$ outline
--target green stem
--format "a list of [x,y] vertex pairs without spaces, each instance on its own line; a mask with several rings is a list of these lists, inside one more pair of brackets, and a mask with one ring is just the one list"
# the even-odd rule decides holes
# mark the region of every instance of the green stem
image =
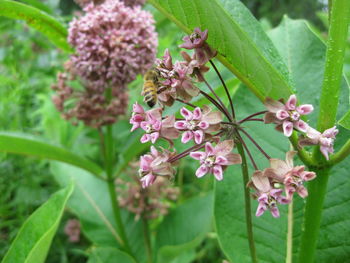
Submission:
[[298,136],[295,130],[290,138],[290,142],[292,143],[294,149],[297,150],[298,154],[299,157],[304,164],[308,166],[316,166],[316,164],[312,157],[311,153],[300,147],[299,148],[298,141]]
[[336,121],[336,115],[338,106],[340,86],[342,77],[342,73],[347,36],[350,19],[350,0],[333,0],[332,3],[331,16],[327,46],[325,70],[320,102],[320,111],[318,121],[318,130],[322,131],[333,126]]
[[251,212],[250,193],[248,187],[247,189],[247,185],[249,180],[249,175],[247,163],[242,143],[238,142],[237,143],[237,149],[242,159],[242,164],[241,164],[243,179],[243,183],[245,202],[245,207],[246,223],[249,245],[251,257],[253,263],[258,263],[257,258],[254,240]]
[[113,156],[114,156],[113,152],[114,152],[112,132],[112,126],[108,125],[106,128],[106,134],[103,147],[104,152],[105,166],[107,177],[107,181],[109,194],[112,206],[114,217],[117,227],[118,232],[123,242],[122,246],[129,255],[133,256],[132,251],[129,244],[125,231],[120,212],[120,209],[117,200],[117,196],[116,189],[114,181],[113,172],[113,164],[114,160]]
[[330,165],[334,165],[342,161],[347,157],[350,155],[350,138],[343,146],[339,151],[330,157],[330,161],[328,162]]
[[293,223],[294,225],[293,218],[293,199],[288,206],[288,223],[287,242],[286,259],[286,263],[292,263],[293,249]]
[[142,217],[143,228],[144,234],[144,238],[146,249],[148,261],[148,263],[152,263],[153,262],[152,255],[152,250],[150,238],[150,234],[148,220],[146,218]]
[[301,240],[299,254],[299,263],[314,263],[315,254],[320,226],[322,215],[324,201],[327,189],[327,185],[329,176],[329,169],[323,169],[314,171],[317,173],[317,178],[309,183],[308,188],[309,195],[307,198],[306,202],[303,226],[303,230]]

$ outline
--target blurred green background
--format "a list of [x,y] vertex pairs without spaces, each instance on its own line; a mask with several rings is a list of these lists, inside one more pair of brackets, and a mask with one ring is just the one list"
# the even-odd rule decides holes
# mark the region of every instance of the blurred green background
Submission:
[[[75,126],[63,121],[51,102],[52,92],[50,88],[51,84],[55,82],[57,73],[69,56],[61,52],[48,42],[44,36],[29,27],[23,22],[0,17],[0,120],[1,130],[8,131],[20,131],[46,137],[52,142],[66,146],[89,158],[98,159],[97,133],[81,126]],[[20,227],[27,217],[54,192],[59,188],[50,173],[48,163],[40,160],[0,153],[0,259],[4,255]],[[243,0],[246,5],[261,22],[266,31],[278,25],[284,14],[294,18],[307,19],[321,38],[326,39],[327,21],[327,9],[324,1],[310,0],[305,1],[279,0]],[[65,213],[59,232],[55,238],[47,262],[87,262],[83,252],[89,245],[88,240],[83,240],[77,244],[69,243],[67,237],[63,232],[64,223],[71,217],[69,213]],[[144,6],[154,14],[157,24],[157,30],[159,34],[159,57],[163,54],[164,49],[168,48],[172,51],[177,51],[183,35],[181,31],[153,8],[148,5]],[[182,176],[174,184],[182,186],[182,195],[179,201],[192,196],[200,190],[209,191],[213,180],[207,178],[199,181],[190,179],[186,174],[192,174],[194,170],[190,163],[182,163],[180,167]],[[63,0],[48,0],[43,2],[51,14],[67,24],[79,9],[73,1]],[[197,256],[194,262],[222,262],[216,260],[222,256],[215,238],[208,239],[198,247]],[[129,86],[132,97],[129,106],[136,100],[142,100],[139,95],[142,84],[141,76]],[[128,117],[119,124],[123,132],[115,135],[120,138],[129,133]],[[350,77],[350,41],[348,41],[348,49],[346,54],[345,71],[346,75]],[[232,75],[225,71],[224,75],[226,79],[233,79]],[[214,86],[219,84],[214,77],[211,81]],[[29,5],[37,2],[30,0],[25,0]]]

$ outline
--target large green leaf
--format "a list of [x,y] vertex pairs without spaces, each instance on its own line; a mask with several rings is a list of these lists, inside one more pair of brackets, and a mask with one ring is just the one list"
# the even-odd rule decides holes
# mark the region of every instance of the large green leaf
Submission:
[[88,263],[136,263],[134,259],[124,252],[115,248],[109,247],[97,247],[92,249],[91,255],[89,257]]
[[349,130],[350,130],[350,109],[339,121],[338,123],[345,128]]
[[56,160],[67,163],[71,164],[84,169],[92,173],[97,176],[102,176],[103,171],[98,165],[73,153],[72,153],[65,149],[48,143],[41,139],[34,137],[30,135],[17,133],[7,132],[0,132],[0,151],[24,155],[27,155],[45,159]]
[[[51,170],[55,178],[60,185],[65,185],[71,180],[75,181],[76,187],[74,193],[69,201],[68,206],[79,218],[82,224],[82,229],[87,238],[96,245],[100,246],[119,247],[119,242],[120,238],[117,232],[110,199],[106,182],[95,177],[83,170],[73,166],[62,163],[51,162]],[[135,221],[134,216],[126,211],[122,211],[122,217],[128,239],[132,245],[132,249],[138,261],[145,263],[146,259],[143,235],[143,230],[141,221]]]
[[40,207],[25,221],[7,253],[1,263],[13,263],[17,262],[34,263],[41,263],[45,261],[50,245],[59,225],[65,206],[74,188],[72,182],[66,188],[59,191],[52,195],[49,200]]
[[284,63],[274,46],[264,32],[259,24],[239,0],[213,0],[209,1],[195,0],[192,1],[184,0],[175,1],[171,0],[148,0],[152,4],[187,33],[191,33],[195,27],[199,27],[203,30],[208,28],[209,32],[208,43],[219,52],[219,58],[230,70],[258,96],[262,99],[266,96],[281,97],[285,98],[290,94],[292,89],[289,83],[289,79],[288,72]]
[[28,5],[13,1],[9,0],[0,0],[0,16],[3,16],[15,19],[24,20],[30,26],[36,29],[42,33],[58,47],[62,49],[67,51],[71,51],[71,49],[67,42],[67,29],[58,21],[55,18],[36,8]]
[[200,243],[206,233],[210,230],[210,226],[212,221],[213,201],[213,194],[198,197],[190,200],[180,205],[169,213],[159,227],[157,233],[156,242],[156,246],[158,250],[158,263],[169,262],[185,251],[192,249]]
[[[301,103],[312,103],[315,107],[315,113],[311,114],[310,126],[315,126],[318,109],[318,102],[322,79],[324,64],[325,45],[310,29],[306,22],[299,20],[295,21],[285,18],[280,26],[272,31],[270,35],[274,43],[282,55],[291,73],[291,77],[297,89],[297,93]],[[240,167],[234,167],[225,172],[225,181],[216,183],[215,208],[215,217],[220,243],[224,251],[232,262],[249,262],[250,257],[245,226],[243,190]],[[330,179],[329,188],[325,203],[325,209],[321,229],[316,262],[346,262],[349,244],[346,238],[350,233],[346,228],[347,217],[343,215],[349,213],[349,195],[345,190],[349,185],[346,180],[345,167],[349,165],[349,160],[340,166],[335,168]],[[285,262],[287,227],[286,206],[281,206],[281,218],[275,220],[268,214],[258,218],[253,218],[255,238],[259,262]],[[274,131],[272,127],[262,124],[246,123],[247,130],[272,157],[284,159],[284,152],[289,150],[288,142],[283,135]],[[239,101],[237,108],[238,115],[242,117],[264,109],[256,98],[240,89],[235,96],[235,101]],[[299,239],[301,231],[304,201],[297,196],[294,200],[293,247],[294,255],[296,255],[299,244]],[[344,80],[342,90],[343,94],[339,109],[339,115],[343,114],[349,106],[348,88]],[[257,152],[253,145],[249,144],[260,169],[267,167],[268,163],[261,154]],[[340,146],[345,139],[349,137],[349,132],[342,129],[336,141],[336,149]],[[253,214],[257,205],[253,200]]]

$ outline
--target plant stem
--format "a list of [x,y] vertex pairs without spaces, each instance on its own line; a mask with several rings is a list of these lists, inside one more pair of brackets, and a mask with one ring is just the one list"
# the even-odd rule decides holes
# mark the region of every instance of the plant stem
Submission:
[[287,240],[287,244],[286,259],[286,263],[292,263],[293,249],[293,223],[294,225],[293,218],[293,201],[292,199],[290,203],[288,206],[288,225]]
[[218,110],[219,110],[231,121],[230,117],[229,116],[218,102],[208,94],[205,92],[201,90],[200,89],[200,93],[205,97],[212,103],[216,106]]
[[298,151],[298,155],[302,162],[307,166],[318,166],[312,157],[311,153],[302,148],[298,145],[298,136],[296,132],[294,131],[293,130],[292,136],[289,138],[291,143],[292,143],[294,150]]
[[249,175],[246,157],[244,151],[242,142],[238,142],[237,145],[237,149],[242,159],[242,164],[241,164],[243,180],[244,195],[245,201],[245,209],[246,223],[248,239],[251,257],[253,263],[258,263],[257,258],[254,240],[253,229],[251,213],[251,209],[250,194],[248,187],[247,189],[247,184],[249,180]]
[[196,106],[190,103],[178,98],[175,99],[175,100],[187,105],[193,108],[196,108]]
[[142,221],[144,234],[144,238],[146,249],[148,261],[148,263],[152,263],[153,262],[152,255],[152,250],[150,238],[150,234],[148,220],[142,216]]
[[272,158],[262,149],[262,148],[250,135],[250,134],[243,129],[241,128],[238,129],[243,132],[251,141],[258,149],[268,160]]
[[262,111],[258,112],[248,116],[245,118],[239,121],[238,122],[238,123],[242,123],[248,120],[248,119],[252,119],[250,118],[254,117],[258,115],[264,114],[268,111]]
[[128,254],[134,257],[131,249],[129,245],[124,226],[122,220],[119,206],[117,200],[117,196],[114,182],[113,171],[114,154],[112,153],[114,152],[112,132],[112,126],[109,124],[106,128],[106,134],[103,147],[104,149],[105,169],[106,169],[108,189],[114,216],[118,232],[123,242],[122,246]]
[[327,189],[327,184],[329,176],[329,169],[322,169],[314,171],[317,172],[317,178],[309,183],[308,188],[309,196],[307,197],[305,209],[304,220],[302,229],[303,229],[300,245],[298,263],[311,263],[315,262],[314,260],[321,220],[322,217],[323,205]]
[[258,170],[258,168],[253,158],[253,157],[250,152],[246,144],[236,129],[237,135],[238,137],[249,157],[255,170]]
[[341,80],[342,79],[344,56],[346,45],[347,35],[350,19],[350,0],[333,0],[332,2],[331,17],[329,29],[329,35],[327,43],[327,47],[325,68],[324,77],[320,101],[320,111],[318,121],[318,130],[322,131],[333,126],[335,124],[338,105]]
[[338,163],[342,161],[347,157],[350,155],[350,138],[342,147],[339,151],[330,157],[330,161],[328,163],[329,165],[333,165]]
[[232,99],[230,95],[227,87],[221,75],[216,66],[212,60],[209,60],[209,61],[213,67],[219,78],[225,90],[227,96],[229,100],[232,114],[233,120],[235,120],[235,113]]

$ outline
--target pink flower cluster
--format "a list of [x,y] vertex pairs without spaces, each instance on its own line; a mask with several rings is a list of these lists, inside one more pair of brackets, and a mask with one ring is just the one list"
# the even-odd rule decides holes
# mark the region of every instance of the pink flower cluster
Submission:
[[[313,172],[305,171],[305,166],[294,166],[293,161],[293,157],[296,152],[290,150],[286,155],[286,161],[275,159],[270,159],[270,168],[266,168],[264,171],[255,171],[249,184],[250,187],[254,188],[256,192],[255,195],[259,203],[256,213],[256,216],[261,216],[266,210],[270,210],[271,214],[275,217],[279,217],[279,212],[277,204],[288,204],[293,198],[294,193],[297,192],[299,196],[303,198],[307,197],[308,193],[307,189],[304,186],[304,182],[309,181],[315,178],[316,174]],[[284,191],[286,196],[282,196]]]
[[286,137],[291,137],[294,128],[295,129],[305,134],[299,140],[299,144],[301,147],[309,145],[319,145],[321,152],[328,161],[329,159],[329,154],[334,152],[333,146],[335,138],[338,132],[335,126],[326,130],[322,133],[311,127],[305,122],[301,120],[301,116],[310,114],[313,110],[313,106],[310,104],[306,104],[297,106],[297,99],[294,94],[289,97],[288,101],[284,104],[280,101],[276,101],[270,98],[266,98],[265,105],[268,110],[264,117],[265,123],[273,123],[277,124],[276,129],[282,131]]
[[105,87],[107,83],[114,87],[124,88],[130,82],[135,79],[137,74],[143,73],[151,67],[154,61],[157,47],[157,35],[155,31],[153,17],[148,11],[141,10],[140,6],[130,7],[125,6],[123,2],[118,0],[107,0],[103,3],[96,6],[92,3],[83,8],[86,14],[80,18],[76,18],[70,23],[68,41],[76,49],[76,54],[71,57],[71,60],[77,75],[93,84],[96,88],[101,87]]

